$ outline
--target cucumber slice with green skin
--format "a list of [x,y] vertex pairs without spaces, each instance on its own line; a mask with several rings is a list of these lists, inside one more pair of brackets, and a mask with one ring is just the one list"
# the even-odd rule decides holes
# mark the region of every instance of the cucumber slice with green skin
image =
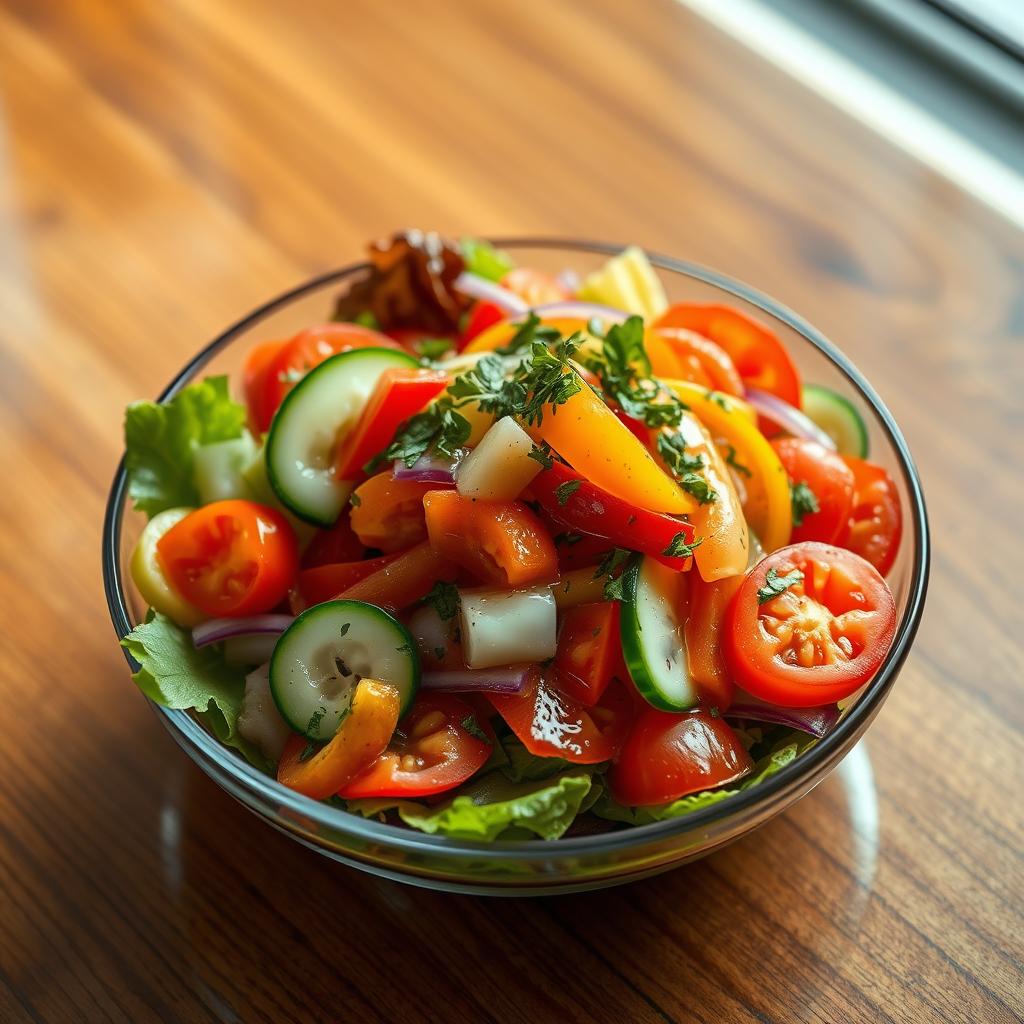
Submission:
[[243,471],[252,461],[258,449],[256,441],[247,430],[240,437],[199,447],[195,450],[193,460],[193,475],[201,504],[207,504],[222,500],[252,497],[252,491],[244,477]]
[[840,454],[866,458],[869,452],[869,438],[865,423],[853,404],[843,396],[824,386],[808,384],[802,388],[802,401],[804,413],[834,440]]
[[672,600],[677,584],[677,573],[650,557],[636,556],[624,574],[624,597],[621,608],[620,629],[624,657],[632,680],[645,700],[657,709],[676,712],[687,710],[698,703],[698,693],[689,674],[682,622]]
[[332,458],[337,441],[356,424],[382,372],[394,368],[416,368],[419,364],[415,358],[399,351],[379,348],[364,348],[332,356],[309,372],[287,395],[274,416],[266,445],[266,462],[268,479],[274,491],[287,508],[304,520],[326,528],[334,524],[354,484],[336,479]]
[[401,695],[401,715],[410,708],[419,684],[420,663],[413,639],[405,627],[377,606],[357,601],[338,600],[317,605],[302,613],[279,638],[270,662],[270,689],[280,714],[292,729],[317,742],[328,741],[337,731],[349,711],[356,686],[362,678],[372,678],[398,687]]

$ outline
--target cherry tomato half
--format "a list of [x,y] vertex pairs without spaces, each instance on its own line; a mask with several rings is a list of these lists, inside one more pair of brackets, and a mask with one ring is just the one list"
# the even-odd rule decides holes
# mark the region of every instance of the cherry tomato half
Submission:
[[560,689],[559,672],[537,668],[532,671],[522,693],[514,695],[490,693],[486,696],[529,752],[541,757],[557,757],[577,763],[598,763],[609,760],[618,753],[629,729],[633,714],[633,702],[625,686],[613,681],[595,707],[586,707]]
[[571,292],[553,276],[536,269],[520,267],[507,272],[501,279],[501,286],[522,298],[532,307],[564,301],[572,298]]
[[361,774],[338,791],[340,796],[351,799],[367,797],[416,797],[440,793],[458,786],[480,769],[490,756],[493,745],[475,735],[481,728],[471,707],[461,699],[448,694],[420,692],[411,710],[399,723],[386,750]]
[[737,309],[722,305],[678,303],[671,306],[653,326],[657,329],[664,327],[683,328],[700,334],[714,342],[728,354],[745,385],[773,393],[797,408],[801,407],[801,384],[798,370],[778,336],[764,324]]
[[785,707],[810,707],[834,702],[852,694],[875,673],[889,649],[895,631],[896,607],[888,586],[872,565],[849,550],[814,542],[806,542],[773,552],[753,567],[730,604],[723,639],[726,661],[737,683],[755,696]]
[[260,433],[269,429],[271,418],[287,394],[304,375],[331,356],[358,348],[377,347],[401,350],[402,346],[385,335],[357,324],[340,322],[317,325],[303,330],[281,348],[266,366],[263,381],[263,397],[257,408],[262,418],[258,426]]
[[836,543],[848,548],[867,560],[884,576],[890,571],[897,555],[902,534],[902,515],[899,495],[894,482],[888,473],[881,467],[854,457],[843,457],[854,475],[854,495],[852,511],[846,528],[841,533]]
[[665,803],[733,781],[747,774],[753,767],[750,757],[736,735],[724,720],[702,709],[681,714],[670,713],[647,706],[639,715],[617,761],[608,773],[609,784],[615,799],[628,806],[641,806]]
[[211,503],[192,512],[164,534],[157,544],[157,554],[166,575],[178,592],[205,614],[214,617],[254,615],[269,611],[284,598],[295,579],[298,565],[298,546],[293,530],[280,512],[250,501],[233,499]]
[[807,484],[818,502],[819,512],[805,512],[799,525],[794,524],[791,535],[791,542],[814,541],[830,544],[835,542],[848,523],[853,506],[854,475],[841,456],[815,441],[798,438],[785,438],[772,441],[772,445],[793,485]]

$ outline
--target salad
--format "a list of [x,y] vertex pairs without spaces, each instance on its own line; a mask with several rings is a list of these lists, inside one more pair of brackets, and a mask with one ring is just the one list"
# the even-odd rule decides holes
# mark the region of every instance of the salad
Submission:
[[486,242],[409,231],[372,246],[365,270],[317,325],[253,347],[237,380],[209,376],[162,403],[135,402],[126,413],[126,470],[135,507],[149,517],[132,556],[131,574],[149,614],[122,642],[139,667],[133,678],[145,695],[171,708],[190,709],[219,740],[296,792],[359,814],[461,839],[556,838],[682,816],[763,782],[825,735],[880,666],[893,639],[897,611],[886,580],[902,536],[900,498],[890,474],[868,460],[869,435],[855,405],[827,388],[803,382],[790,354],[769,327],[731,306],[670,302],[644,253],[629,247],[586,278],[520,266]]

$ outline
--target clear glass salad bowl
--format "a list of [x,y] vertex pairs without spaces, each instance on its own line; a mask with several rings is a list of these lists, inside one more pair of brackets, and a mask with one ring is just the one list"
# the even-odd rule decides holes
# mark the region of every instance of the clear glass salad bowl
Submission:
[[[788,347],[807,380],[839,390],[857,406],[869,428],[872,460],[885,466],[899,487],[905,520],[901,552],[889,576],[899,615],[894,642],[879,671],[829,735],[772,778],[729,799],[677,819],[600,834],[549,841],[501,841],[484,844],[426,835],[403,827],[367,820],[295,793],[258,771],[208,733],[190,713],[154,706],[161,721],[184,750],[219,786],[266,821],[324,856],[385,877],[431,888],[482,894],[538,894],[577,891],[625,883],[686,863],[729,843],[778,815],[823,780],[859,740],[885,701],[911,646],[922,614],[929,567],[928,524],[917,472],[900,430],[870,384],[830,341],[782,305],[721,274],[674,258],[650,254],[670,299],[733,304],[769,322]],[[305,326],[328,319],[335,297],[364,266],[361,262],[317,277],[259,307],[207,345],[172,380],[160,398],[169,398],[200,375],[228,372],[235,381],[249,346],[261,340],[289,337]],[[127,564],[145,520],[127,506],[127,485],[123,461],[115,476],[106,511],[102,556],[107,602],[118,639],[126,635],[147,610],[133,586]],[[540,239],[496,240],[522,264],[554,272],[570,269],[585,275],[623,247],[601,243]]]

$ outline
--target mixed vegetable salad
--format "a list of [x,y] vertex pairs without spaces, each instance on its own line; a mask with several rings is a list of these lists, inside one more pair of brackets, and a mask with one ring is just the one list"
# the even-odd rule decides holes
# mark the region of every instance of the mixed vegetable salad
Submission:
[[892,478],[868,459],[868,433],[854,404],[825,387],[805,383],[772,329],[735,307],[669,302],[643,252],[628,248],[586,279],[521,267],[486,243],[407,231],[372,247],[366,271],[337,301],[328,321],[251,349],[233,399],[226,377],[201,379],[162,404],[136,403],[126,413],[126,467],[134,505],[149,517],[130,563],[134,582],[151,611],[122,643],[140,666],[133,679],[151,699],[192,710],[220,740],[300,794],[428,832],[478,840],[560,836],[678,817],[761,783],[835,726],[843,705],[875,674],[893,639],[897,611],[886,581],[902,535],[900,501]]

